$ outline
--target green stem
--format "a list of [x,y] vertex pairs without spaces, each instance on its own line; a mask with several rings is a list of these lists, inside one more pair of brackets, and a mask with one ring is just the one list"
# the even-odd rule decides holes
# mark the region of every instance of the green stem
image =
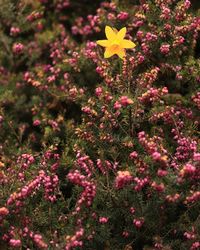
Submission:
[[122,74],[122,70],[123,62],[120,58],[119,63],[119,70],[120,76]]

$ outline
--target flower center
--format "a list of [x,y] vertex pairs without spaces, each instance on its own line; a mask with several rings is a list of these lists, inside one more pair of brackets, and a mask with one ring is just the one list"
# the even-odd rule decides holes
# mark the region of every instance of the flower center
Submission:
[[114,53],[117,53],[120,48],[121,47],[117,44],[113,44],[110,49],[112,49],[110,50]]

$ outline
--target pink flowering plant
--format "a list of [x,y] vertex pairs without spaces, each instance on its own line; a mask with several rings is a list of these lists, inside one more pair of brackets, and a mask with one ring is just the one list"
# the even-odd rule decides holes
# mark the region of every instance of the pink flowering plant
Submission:
[[200,139],[199,134],[200,118],[200,6],[198,1],[180,0],[88,1],[55,0],[15,1],[0,1],[0,183],[0,249],[63,249],[148,250],[152,249],[171,250],[196,250],[200,248]]

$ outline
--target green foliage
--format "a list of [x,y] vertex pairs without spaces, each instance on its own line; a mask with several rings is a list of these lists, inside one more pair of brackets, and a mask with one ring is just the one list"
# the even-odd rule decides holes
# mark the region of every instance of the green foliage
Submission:
[[[107,2],[86,0],[79,1],[57,0],[52,1],[12,0],[0,0],[0,170],[0,249],[15,249],[16,240],[20,240],[20,249],[74,249],[103,250],[198,249],[200,231],[199,214],[199,156],[200,62],[198,2],[193,1],[191,8],[187,10],[188,1],[127,1],[111,1]],[[127,27],[127,39],[134,41],[136,45],[135,50],[126,50],[126,59],[122,61],[114,56],[108,59],[103,58],[103,50],[95,44],[97,39],[103,39],[105,25],[118,28]]]

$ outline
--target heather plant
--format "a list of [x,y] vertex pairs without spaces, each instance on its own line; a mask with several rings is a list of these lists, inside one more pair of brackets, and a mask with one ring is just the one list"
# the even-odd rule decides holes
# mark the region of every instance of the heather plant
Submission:
[[[200,19],[198,15],[198,3],[187,0],[112,1],[104,2],[58,0],[18,1],[0,1],[0,74],[0,149],[0,248],[5,249],[134,249],[184,249],[200,249],[200,223],[199,219],[200,201],[200,159],[199,136],[200,83],[199,44]],[[119,30],[125,37],[113,42],[106,29],[116,35]],[[99,45],[105,45],[101,40],[105,39],[105,30],[109,42],[106,46],[109,56]],[[121,46],[122,39],[132,46]]]

